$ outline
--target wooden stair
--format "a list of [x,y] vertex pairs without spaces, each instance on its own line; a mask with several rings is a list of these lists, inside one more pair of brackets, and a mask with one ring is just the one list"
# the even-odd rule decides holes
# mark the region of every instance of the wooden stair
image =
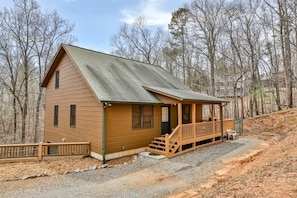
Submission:
[[149,145],[149,147],[155,149],[163,151],[165,151],[166,147],[164,146],[166,145],[165,142],[165,138],[163,137],[156,137],[158,138],[154,138],[154,139]]
[[165,137],[156,137],[148,146],[146,149],[146,151],[157,154],[165,155],[166,153],[166,148]]
[[[148,146],[146,149],[146,151],[157,154],[164,155],[166,156],[166,148],[165,137],[156,137]],[[178,147],[179,149],[179,145],[178,142],[170,142],[169,149],[169,155],[174,154],[179,152]]]

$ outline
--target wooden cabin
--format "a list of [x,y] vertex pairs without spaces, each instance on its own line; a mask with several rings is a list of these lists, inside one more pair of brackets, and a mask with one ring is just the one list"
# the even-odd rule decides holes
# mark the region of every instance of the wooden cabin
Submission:
[[[224,128],[233,128],[232,121],[223,121],[223,105],[228,101],[191,91],[168,72],[161,67],[122,58],[70,45],[61,45],[50,66],[46,73],[41,86],[46,88],[45,107],[44,141],[50,143],[65,142],[78,142],[87,141],[91,143],[91,156],[102,160],[106,160],[136,153],[146,150],[172,157],[196,148],[203,144],[209,144],[222,140]],[[211,114],[209,120],[203,119],[202,110],[205,105],[209,107]],[[216,107],[219,113],[215,114]]]

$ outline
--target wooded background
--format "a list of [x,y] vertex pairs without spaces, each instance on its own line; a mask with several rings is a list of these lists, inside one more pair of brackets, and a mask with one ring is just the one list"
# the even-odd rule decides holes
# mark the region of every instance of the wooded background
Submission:
[[[297,95],[296,91],[297,47],[297,0],[190,0],[188,4],[172,13],[171,21],[167,28],[149,26],[149,21],[140,15],[133,24],[122,24],[118,32],[113,35],[110,40],[113,54],[127,58],[162,66],[193,90],[227,99],[231,101],[224,109],[224,117],[239,118],[250,117],[296,106]],[[43,13],[35,0],[14,0],[14,6],[10,8],[4,7],[0,9],[0,97],[0,143],[39,142],[43,137],[43,127],[44,91],[39,85],[50,62],[61,43],[74,43],[76,39],[72,32],[75,25],[60,17],[56,11]]]

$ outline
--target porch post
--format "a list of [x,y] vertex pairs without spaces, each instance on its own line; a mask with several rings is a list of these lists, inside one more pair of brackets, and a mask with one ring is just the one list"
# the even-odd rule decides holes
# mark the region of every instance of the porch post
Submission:
[[165,151],[167,159],[169,156],[170,145],[169,144],[169,135],[167,132],[165,135]]
[[196,103],[193,103],[192,106],[192,122],[193,128],[194,138],[196,138],[196,112],[197,114],[196,109]]
[[223,122],[224,124],[223,117],[223,107],[221,103],[220,106],[220,113],[221,127],[220,126],[221,132],[221,137],[222,135],[221,139],[222,138],[221,140],[223,141],[224,134],[223,129],[224,131]]
[[181,141],[182,138],[182,103],[178,103],[178,125],[180,126],[179,135]]

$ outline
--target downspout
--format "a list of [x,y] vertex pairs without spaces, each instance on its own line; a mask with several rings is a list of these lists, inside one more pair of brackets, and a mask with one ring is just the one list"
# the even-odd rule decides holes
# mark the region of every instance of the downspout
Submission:
[[102,121],[102,156],[103,164],[107,163],[106,162],[105,156],[106,154],[106,109],[112,104],[107,103],[103,103]]

